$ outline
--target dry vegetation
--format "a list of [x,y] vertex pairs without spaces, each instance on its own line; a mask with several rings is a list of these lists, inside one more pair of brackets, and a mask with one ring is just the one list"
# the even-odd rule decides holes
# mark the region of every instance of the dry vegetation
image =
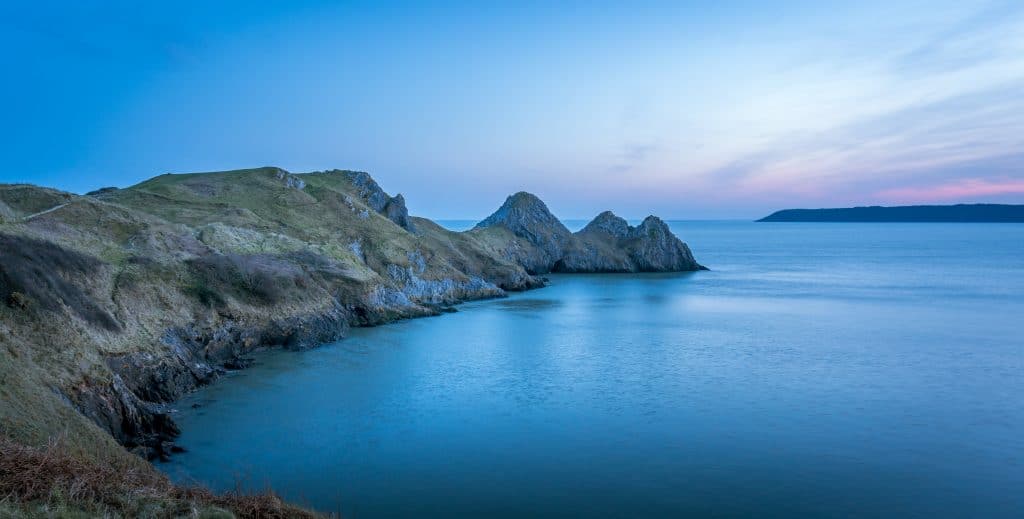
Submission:
[[320,515],[285,503],[270,491],[253,494],[238,491],[219,495],[200,488],[177,486],[151,468],[117,458],[92,459],[74,451],[62,441],[54,441],[42,448],[27,447],[0,437],[0,517],[201,517],[205,518],[230,517],[261,519],[292,518],[316,518]]

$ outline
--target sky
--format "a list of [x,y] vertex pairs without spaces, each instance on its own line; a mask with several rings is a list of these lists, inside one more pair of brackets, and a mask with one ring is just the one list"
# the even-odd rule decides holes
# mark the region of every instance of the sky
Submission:
[[1024,2],[967,0],[820,2],[472,2],[468,3],[304,2],[49,2],[45,0],[0,6],[0,102],[3,106],[1,182],[29,182],[80,193],[106,186],[125,187],[159,174],[222,170],[273,165],[297,172],[338,168],[369,171],[388,192],[405,194],[411,213],[436,218],[480,218],[492,212],[509,194],[522,189],[537,194],[562,218],[588,218],[607,208],[631,219],[654,213],[667,218],[753,218],[781,208],[974,202],[1024,203]]

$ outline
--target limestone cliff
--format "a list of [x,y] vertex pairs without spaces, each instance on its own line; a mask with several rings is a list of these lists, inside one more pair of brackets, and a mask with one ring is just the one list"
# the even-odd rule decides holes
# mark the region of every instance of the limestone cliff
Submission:
[[229,370],[246,366],[249,353],[264,347],[306,348],[343,337],[349,327],[382,324],[396,319],[437,314],[455,303],[544,286],[535,273],[691,270],[699,268],[686,247],[655,217],[634,228],[607,212],[574,236],[533,194],[513,194],[497,212],[469,232],[451,232],[426,219],[409,217],[402,195],[389,196],[367,173],[335,170],[296,175],[276,167],[213,173],[162,175],[125,189],[103,189],[82,197],[36,186],[0,185],[0,421],[1,433],[24,443],[39,444],[52,435],[69,431],[87,450],[112,438],[144,457],[164,457],[173,451],[177,428],[168,407],[183,394]]

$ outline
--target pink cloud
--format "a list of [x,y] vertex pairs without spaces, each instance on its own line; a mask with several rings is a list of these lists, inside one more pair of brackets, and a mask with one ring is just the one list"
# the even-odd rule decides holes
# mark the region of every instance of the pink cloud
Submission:
[[1005,179],[1001,180],[994,180],[971,178],[937,185],[896,188],[881,191],[875,194],[881,199],[902,202],[957,200],[969,201],[968,199],[979,197],[1012,194],[1024,194],[1024,180]]

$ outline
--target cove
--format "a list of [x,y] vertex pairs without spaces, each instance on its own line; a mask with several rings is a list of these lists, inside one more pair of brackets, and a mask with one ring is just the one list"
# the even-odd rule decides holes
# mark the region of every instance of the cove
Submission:
[[301,353],[274,351],[258,354],[256,365],[191,394],[177,404],[183,452],[161,467],[179,481],[198,481],[218,489],[269,484],[290,499],[349,517],[471,516],[503,517],[764,516],[1019,516],[1024,509],[1024,387],[1019,318],[1024,312],[1024,226],[995,224],[761,224],[741,222],[671,222],[672,228],[713,271],[687,274],[555,275],[544,289],[463,305],[458,313],[355,330],[345,340]]

